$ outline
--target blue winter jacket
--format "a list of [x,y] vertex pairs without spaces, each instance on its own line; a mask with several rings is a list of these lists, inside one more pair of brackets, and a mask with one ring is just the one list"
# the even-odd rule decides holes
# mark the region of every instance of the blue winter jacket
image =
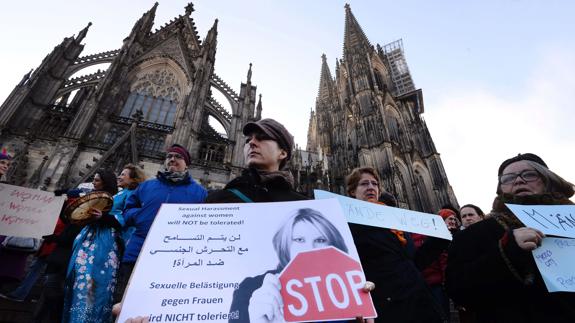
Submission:
[[159,209],[162,203],[203,203],[207,195],[206,189],[199,185],[188,175],[185,180],[177,184],[168,180],[163,177],[162,173],[158,173],[157,178],[146,181],[140,184],[134,192],[134,193],[127,198],[124,214],[125,226],[134,226],[135,230],[126,248],[122,262],[135,262],[139,254],[145,239]]

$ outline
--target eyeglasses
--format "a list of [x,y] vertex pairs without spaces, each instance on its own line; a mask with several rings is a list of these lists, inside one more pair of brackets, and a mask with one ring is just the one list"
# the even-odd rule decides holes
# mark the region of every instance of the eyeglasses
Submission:
[[540,178],[540,174],[537,171],[533,170],[525,170],[520,173],[510,173],[501,175],[499,178],[500,183],[504,185],[508,185],[514,183],[517,178],[518,177],[519,177],[526,182],[532,182]]
[[166,159],[168,160],[173,158],[177,159],[181,159],[185,158],[181,155],[177,153],[169,153],[166,155]]

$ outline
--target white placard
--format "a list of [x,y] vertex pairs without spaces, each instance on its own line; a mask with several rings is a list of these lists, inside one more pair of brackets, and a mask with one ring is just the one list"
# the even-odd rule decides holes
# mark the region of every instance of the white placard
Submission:
[[[123,301],[123,307],[118,322],[123,322],[129,317],[148,316],[150,322],[181,321],[205,321],[234,322],[240,315],[240,310],[230,311],[234,295],[244,279],[262,279],[266,273],[278,273],[279,256],[274,247],[274,235],[285,228],[296,226],[286,224],[304,209],[314,209],[338,231],[348,250],[348,254],[355,259],[359,260],[348,225],[337,202],[333,200],[307,201],[272,203],[206,204],[163,204],[149,232],[139,257]],[[290,235],[288,239],[292,250],[294,238]],[[325,239],[316,239],[321,243]],[[242,308],[242,313],[248,308]]]
[[575,238],[575,205],[525,205],[505,204],[526,226],[538,229],[547,235],[550,235],[562,237]]
[[5,184],[0,184],[0,235],[39,238],[45,235],[52,234],[62,207],[65,198],[61,196],[55,196],[54,193]]
[[541,246],[532,251],[534,259],[549,292],[575,292],[575,239],[559,238],[555,238],[547,237],[542,240]]
[[341,205],[345,216],[348,222],[358,224],[394,229],[436,237],[449,240],[452,240],[452,236],[442,217],[438,215],[419,212],[372,203],[359,200],[321,190],[314,190],[314,195],[316,199],[329,199],[336,198]]

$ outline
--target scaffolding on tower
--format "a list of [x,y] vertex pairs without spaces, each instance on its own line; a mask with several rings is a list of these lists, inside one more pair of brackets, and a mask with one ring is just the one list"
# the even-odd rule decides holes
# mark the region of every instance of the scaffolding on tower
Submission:
[[395,89],[394,90],[395,96],[400,96],[404,94],[415,90],[415,86],[408,68],[403,49],[402,39],[390,43],[383,46],[383,52],[391,69],[391,74]]

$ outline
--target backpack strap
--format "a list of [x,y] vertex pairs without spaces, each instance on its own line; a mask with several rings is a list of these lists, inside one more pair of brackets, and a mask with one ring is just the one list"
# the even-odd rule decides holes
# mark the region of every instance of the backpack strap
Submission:
[[226,189],[236,195],[239,198],[244,202],[249,203],[253,203],[253,200],[252,200],[237,189]]

